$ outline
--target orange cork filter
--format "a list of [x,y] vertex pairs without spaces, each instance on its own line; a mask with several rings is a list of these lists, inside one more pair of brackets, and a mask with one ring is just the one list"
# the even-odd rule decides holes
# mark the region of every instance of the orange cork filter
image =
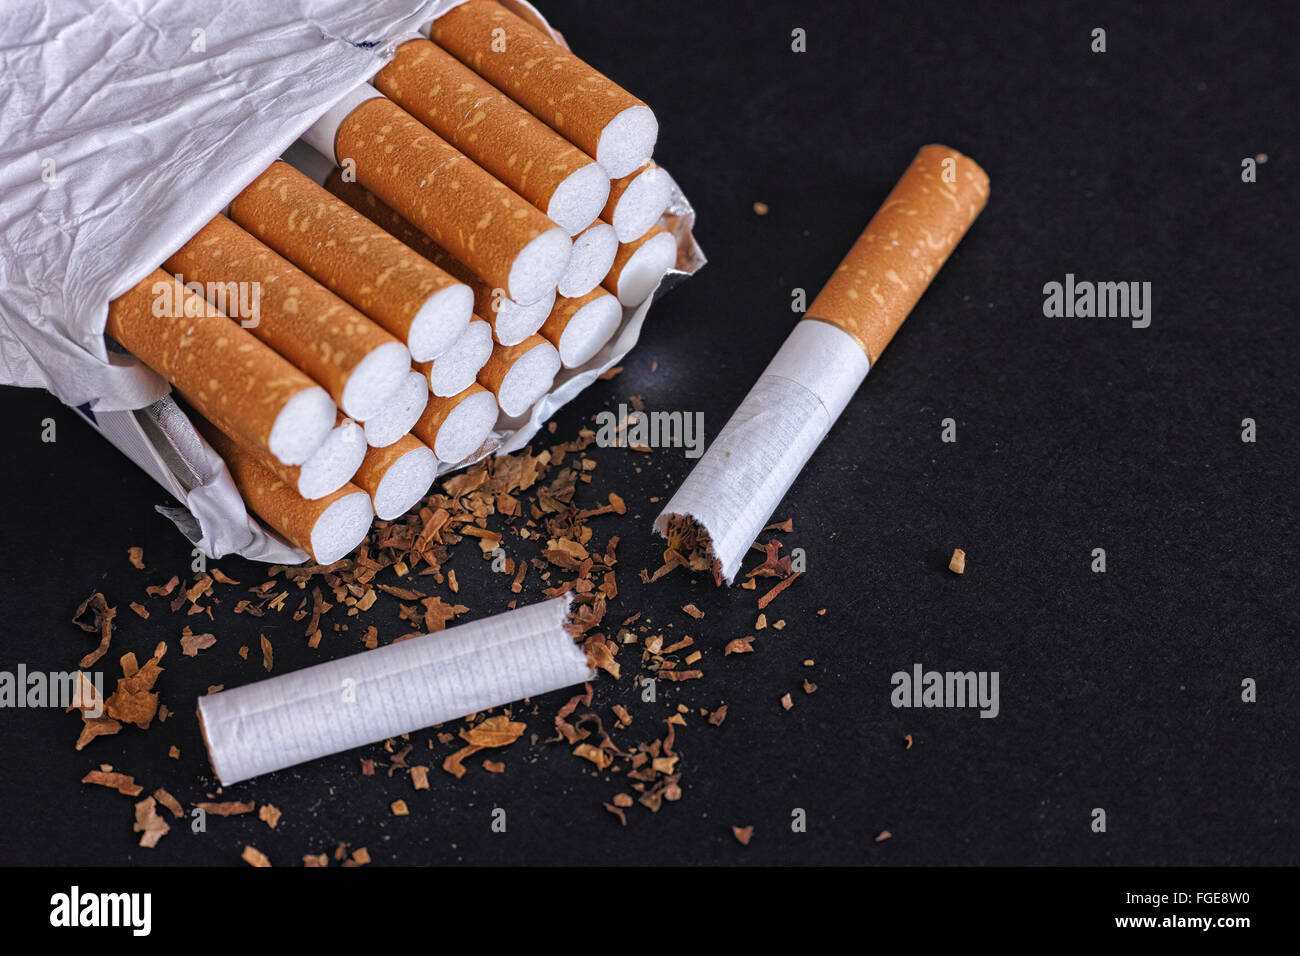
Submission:
[[605,205],[611,186],[605,170],[595,161],[437,45],[421,38],[402,43],[392,60],[372,81],[375,87],[502,182],[536,206],[572,236],[590,226]]
[[370,447],[353,479],[354,483],[370,495],[375,514],[379,519],[390,520],[399,517],[425,497],[436,476],[437,460],[432,450],[418,439],[408,434],[393,444],[380,448]]
[[231,217],[241,226],[403,342],[417,361],[430,361],[457,339],[468,322],[473,308],[473,291],[288,164],[277,160],[231,203]]
[[511,418],[521,416],[544,394],[549,390],[561,366],[560,357],[557,348],[540,335],[535,335],[513,347],[496,346],[487,362],[478,374],[478,382],[494,394],[503,413]]
[[[325,180],[326,189],[418,253],[470,287],[474,297],[474,313],[490,321],[495,340],[505,345],[516,344],[538,330],[554,305],[555,289],[529,305],[522,305],[504,295],[504,290],[495,290],[485,281],[359,183],[346,181],[337,168]],[[575,249],[583,246],[581,235],[573,245]]]
[[354,162],[358,181],[490,284],[517,301],[528,305],[553,290],[569,259],[569,235],[544,214],[390,100],[381,97],[365,100],[342,120],[335,137],[335,152],[339,163]]
[[246,505],[268,525],[290,542],[308,553],[317,564],[329,565],[351,553],[365,538],[374,519],[370,496],[351,483],[319,499],[309,501],[296,492],[292,486],[269,469],[249,450],[233,441],[209,423],[197,422],[199,429],[222,458]]
[[147,366],[169,381],[197,411],[249,445],[286,464],[302,464],[318,449],[335,422],[336,409],[328,394],[300,370],[171,275],[158,269],[109,305],[106,332]]
[[187,280],[203,283],[210,288],[243,283],[259,290],[260,314],[250,331],[326,388],[347,415],[362,421],[377,413],[406,376],[411,360],[404,344],[226,217],[218,215],[164,264]]
[[809,307],[804,320],[826,321],[854,337],[873,365],[945,261],[984,207],[989,194],[989,178],[973,160],[950,148],[938,144],[923,147],[847,255]]
[[454,396],[430,399],[424,413],[412,429],[412,433],[432,449],[439,461],[454,465],[463,461],[479,450],[488,438],[499,416],[499,411],[495,396],[476,382]]
[[451,9],[432,23],[430,38],[599,162],[612,179],[628,175],[652,156],[659,125],[649,107],[534,27],[492,0],[469,0]]

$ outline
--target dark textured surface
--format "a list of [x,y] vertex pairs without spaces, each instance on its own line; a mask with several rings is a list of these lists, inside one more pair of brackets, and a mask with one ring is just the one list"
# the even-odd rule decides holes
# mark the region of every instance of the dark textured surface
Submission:
[[[237,685],[259,678],[258,630],[274,641],[278,672],[356,650],[357,628],[306,649],[301,623],[218,614],[216,646],[191,660],[179,654],[180,616],[138,621],[125,604],[188,566],[188,544],[153,508],[165,495],[141,472],[48,395],[5,390],[0,436],[7,454],[0,577],[6,616],[4,667],[69,669],[94,642],[67,622],[82,597],[101,589],[119,609],[115,657],[171,641],[160,691],[175,717],[145,733],[130,729],[73,752],[79,721],[56,711],[0,711],[0,863],[233,863],[249,841],[283,864],[347,841],[383,863],[1297,864],[1296,649],[1295,17],[1278,4],[1179,4],[1164,16],[1151,8],[1012,5],[1002,14],[957,5],[820,3],[741,12],[741,4],[674,2],[632,5],[552,2],[544,6],[575,49],[656,107],[662,127],[658,156],[694,201],[709,266],[655,307],[623,375],[591,389],[558,415],[557,441],[635,393],[652,409],[703,410],[710,436],[719,429],[788,332],[792,287],[815,293],[922,143],[941,141],[973,156],[991,176],[991,201],[779,510],[809,555],[809,571],[769,609],[789,626],[757,633],[757,654],[723,658],[726,641],[753,632],[755,594],[673,576],[643,587],[635,572],[659,564],[649,521],[690,467],[679,451],[598,450],[588,504],[615,490],[630,504],[627,517],[596,519],[597,534],[622,536],[617,621],[637,611],[701,643],[705,680],[664,689],[654,705],[602,677],[597,703],[626,702],[636,721],[623,742],[652,738],[679,701],[694,709],[678,738],[684,796],[655,815],[634,806],[625,829],[599,805],[625,786],[551,744],[522,742],[499,754],[507,773],[431,774],[432,789],[415,793],[404,777],[362,777],[351,753],[229,789],[225,798],[275,803],[285,815],[274,833],[252,817],[213,820],[202,836],[175,828],[154,851],[134,847],[131,800],[77,780],[103,761],[190,802],[210,791],[192,701],[209,684]],[[1001,714],[891,708],[889,674],[912,666],[1000,671]],[[1081,279],[1151,281],[1154,321],[1142,331],[1119,319],[1045,319],[1041,287],[1071,271]],[[468,542],[453,560],[474,617],[502,610],[510,596]],[[390,603],[369,615],[387,640],[406,631]],[[562,694],[542,701],[528,729],[545,737]],[[727,701],[731,713],[721,729],[702,724],[697,708]],[[261,569],[230,559],[219,567],[247,584],[262,580]],[[1267,152],[1256,184],[1241,183],[1240,161]],[[450,747],[426,751],[422,733],[410,762],[439,763]],[[952,547],[969,553],[963,579],[945,570]],[[1108,53],[1088,52],[1092,27],[1108,29]],[[790,53],[791,28],[807,29],[808,53]],[[756,826],[748,849],[732,839],[732,824]],[[1259,703],[1240,702],[1242,678],[1258,681]],[[958,442],[940,443],[940,420],[957,419]],[[508,811],[506,834],[489,830],[494,805]],[[130,545],[145,547],[146,573],[127,564]],[[1258,443],[1239,440],[1244,417],[1258,420]],[[792,808],[807,810],[808,832],[790,832]],[[58,421],[58,442],[39,441],[44,417]],[[1090,551],[1105,548],[1108,572],[1090,572]],[[690,600],[708,613],[698,624],[676,609]],[[1106,834],[1089,831],[1094,807],[1108,813]],[[400,796],[412,814],[388,815]]]

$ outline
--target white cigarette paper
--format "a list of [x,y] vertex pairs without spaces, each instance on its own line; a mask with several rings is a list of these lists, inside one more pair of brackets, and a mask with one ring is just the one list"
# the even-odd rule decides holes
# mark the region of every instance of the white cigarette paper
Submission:
[[751,544],[755,541],[791,485],[866,376],[869,366],[867,356],[851,336],[829,323],[807,320],[799,322],[760,378],[655,521],[654,529],[663,535],[671,515],[688,515],[708,532],[714,557],[720,562],[725,582],[731,584]]
[[565,628],[570,598],[565,596],[438,632],[199,698],[199,716],[213,769],[223,786],[516,701],[584,682],[595,677],[584,652]]

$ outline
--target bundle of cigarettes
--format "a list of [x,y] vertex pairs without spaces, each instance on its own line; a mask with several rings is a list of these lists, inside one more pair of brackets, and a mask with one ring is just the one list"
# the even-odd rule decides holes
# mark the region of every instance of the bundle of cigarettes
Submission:
[[624,308],[643,304],[678,258],[677,240],[659,224],[672,199],[672,182],[651,159],[659,128],[652,109],[570,53],[550,35],[494,0],[466,0],[399,47],[390,63],[322,116],[303,136],[317,162],[276,161],[153,273],[110,304],[107,334],[168,381],[193,410],[196,426],[221,457],[250,511],[321,565],[336,562],[362,542],[374,518],[395,519],[423,499],[438,474],[486,452],[498,420],[519,420],[552,389],[559,372],[589,363],[624,324]]

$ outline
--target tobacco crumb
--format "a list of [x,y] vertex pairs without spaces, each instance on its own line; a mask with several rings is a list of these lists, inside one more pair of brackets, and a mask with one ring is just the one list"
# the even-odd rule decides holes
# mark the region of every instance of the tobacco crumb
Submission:
[[209,815],[224,816],[240,815],[253,812],[256,805],[252,802],[225,801],[227,802],[199,802],[194,805]]
[[391,811],[394,816],[403,816],[408,815],[409,811],[407,806],[404,800],[398,799],[391,804]]
[[624,369],[620,366],[614,366],[597,376],[601,380],[607,381],[611,380],[621,373]]
[[133,777],[125,774],[100,769],[88,772],[81,782],[95,784],[115,790],[125,796],[136,796],[140,794],[143,788],[134,781]]
[[250,845],[246,845],[241,855],[242,859],[251,866],[259,868],[266,868],[271,866],[269,859],[265,854]]
[[173,816],[178,819],[184,817],[184,811],[182,806],[177,799],[164,789],[160,788],[155,791],[153,795],[156,800],[172,813]]
[[753,836],[754,828],[752,825],[744,827],[732,826],[732,832],[736,840],[744,846],[748,846]]
[[746,637],[734,639],[727,644],[724,649],[724,656],[729,656],[733,654],[751,653],[755,650],[752,645],[754,639],[751,635]]
[[275,829],[282,815],[281,811],[275,806],[271,804],[263,804],[258,811],[258,816],[261,821],[267,824],[268,828]]
[[[208,633],[200,634],[184,633],[181,639],[182,652],[184,656],[196,657],[199,651],[212,647],[216,642],[215,635]],[[186,633],[190,630],[186,628]]]
[[504,763],[495,761],[485,758],[482,765],[487,772],[496,773],[504,773],[505,769]]
[[271,643],[264,634],[259,634],[260,644],[262,652],[264,669],[269,673],[273,667],[273,651]]
[[753,210],[757,215],[762,216],[766,215],[768,213],[769,209],[768,205],[762,202],[755,202],[753,205]]
[[780,702],[783,708],[787,711],[793,709],[794,705],[791,695],[788,692],[780,698]]
[[328,867],[328,855],[323,853],[316,855],[304,855],[302,859],[305,867]]
[[904,749],[911,750],[913,743],[913,737],[910,733],[905,736],[906,745]]
[[875,838],[875,842],[879,843],[889,839],[892,837],[892,833],[887,830],[882,830]]
[[610,803],[606,802],[602,804],[606,810],[617,817],[623,826],[627,825],[626,813],[623,808]]
[[145,569],[143,558],[144,553],[142,547],[130,547],[128,550],[128,560],[136,569],[143,570]]
[[142,605],[136,602],[130,602],[129,606],[133,612],[137,614],[141,619],[148,620],[150,615],[147,609]]
[[410,768],[410,774],[414,789],[419,790],[425,790],[429,789],[429,784],[428,777],[429,767],[425,765],[418,765]]
[[802,686],[805,693],[810,695],[817,690],[817,684],[811,682],[805,679],[802,683]]
[[714,726],[720,726],[726,718],[728,709],[726,704],[721,704],[717,709],[710,714],[707,719],[710,724]]
[[705,615],[704,611],[699,610],[693,603],[684,605],[681,610],[696,620],[702,619]]
[[949,565],[949,570],[959,575],[964,574],[966,563],[966,553],[961,549],[955,549],[952,554]]
[[139,846],[152,849],[164,835],[170,830],[170,826],[157,812],[155,797],[148,797],[135,804],[135,821],[133,825],[133,832],[141,832]]

